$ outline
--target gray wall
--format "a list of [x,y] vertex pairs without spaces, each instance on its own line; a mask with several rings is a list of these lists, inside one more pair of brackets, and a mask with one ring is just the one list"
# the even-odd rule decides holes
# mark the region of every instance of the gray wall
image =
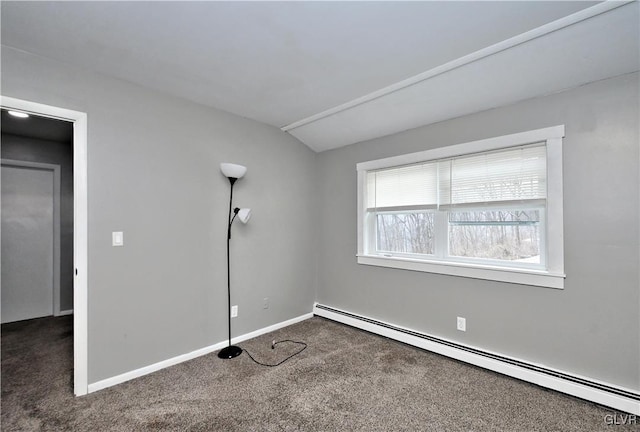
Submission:
[[[634,74],[588,85],[568,91],[416,129],[320,154],[318,158],[320,236],[317,298],[318,302],[485,349],[637,390],[640,389],[639,240],[639,186],[638,75]],[[356,163],[379,158],[540,128],[565,123],[564,162],[565,267],[567,276],[564,290],[551,289],[360,265],[356,264]],[[467,333],[456,332],[456,316],[467,317]]]
[[61,185],[60,214],[60,306],[61,311],[73,310],[73,202],[73,150],[72,143],[48,141],[2,133],[1,157],[7,159],[54,164],[60,165],[60,181]]
[[[239,335],[310,312],[314,298],[317,219],[315,210],[315,153],[290,136],[269,126],[29,54],[2,47],[2,95],[88,112],[88,155],[89,379],[91,383],[226,340],[227,328],[226,285],[226,230],[229,184],[219,170],[219,162],[234,162],[248,166],[248,174],[235,186],[235,203],[254,210],[249,225],[235,224],[232,246],[233,304],[239,304],[239,317],[232,321],[234,335]],[[125,247],[111,247],[111,231],[124,231]],[[262,299],[267,296],[271,299],[270,309],[262,310]]]

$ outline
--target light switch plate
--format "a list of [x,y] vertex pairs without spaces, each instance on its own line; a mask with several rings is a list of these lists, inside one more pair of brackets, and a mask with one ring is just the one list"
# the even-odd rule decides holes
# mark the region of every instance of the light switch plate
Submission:
[[112,246],[123,246],[124,243],[123,232],[112,232]]

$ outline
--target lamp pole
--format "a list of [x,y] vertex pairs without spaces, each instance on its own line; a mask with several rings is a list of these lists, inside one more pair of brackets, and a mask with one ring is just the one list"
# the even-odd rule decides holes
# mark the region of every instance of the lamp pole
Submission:
[[239,347],[231,345],[231,321],[230,276],[230,249],[231,229],[233,221],[237,215],[237,211],[234,211],[233,217],[232,214],[233,186],[237,179],[233,177],[228,177],[230,184],[230,194],[229,207],[228,224],[227,247],[227,275],[228,313],[228,346],[223,349],[218,353],[218,357],[222,359],[230,359],[236,357],[242,353],[242,349]]

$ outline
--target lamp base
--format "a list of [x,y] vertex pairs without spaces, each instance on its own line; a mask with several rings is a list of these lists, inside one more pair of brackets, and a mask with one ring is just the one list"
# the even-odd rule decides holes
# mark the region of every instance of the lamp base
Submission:
[[238,356],[242,353],[242,349],[240,347],[234,346],[228,346],[220,351],[217,356],[222,359],[229,359],[234,358]]

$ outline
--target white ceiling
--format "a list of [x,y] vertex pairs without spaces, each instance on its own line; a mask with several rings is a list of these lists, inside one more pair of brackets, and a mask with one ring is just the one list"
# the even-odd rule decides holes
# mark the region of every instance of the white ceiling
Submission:
[[639,70],[639,3],[562,1],[467,2],[14,2],[2,1],[2,44],[90,69],[282,128],[318,152],[606,78]]

